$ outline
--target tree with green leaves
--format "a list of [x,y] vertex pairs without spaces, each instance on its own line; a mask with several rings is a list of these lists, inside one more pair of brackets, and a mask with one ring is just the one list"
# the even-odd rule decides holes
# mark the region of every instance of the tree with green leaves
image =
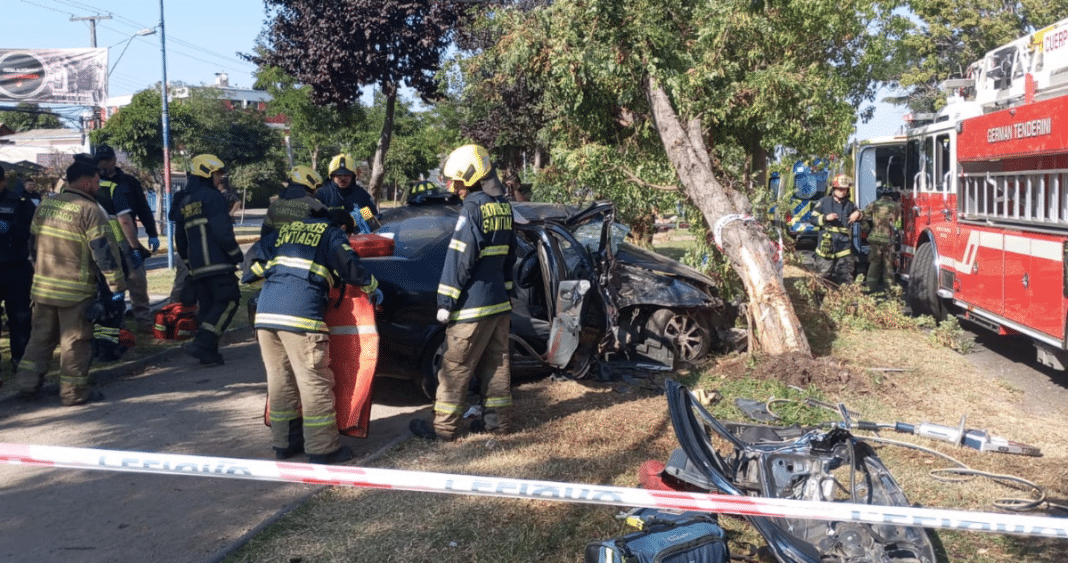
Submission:
[[916,112],[933,112],[944,106],[946,94],[939,86],[945,79],[963,76],[969,65],[997,47],[1058,21],[1068,14],[1068,0],[1023,0],[1012,2],[993,0],[910,0],[904,4],[915,18],[893,14],[894,35],[901,37],[893,49],[894,66],[885,80],[889,85],[904,91],[903,95],[889,99]]
[[435,77],[465,4],[448,0],[265,0],[272,15],[265,33],[267,45],[262,54],[251,58],[262,66],[275,66],[312,88],[312,100],[319,104],[334,104],[341,108],[358,104],[362,87],[373,85],[386,97],[385,114],[372,161],[369,189],[373,195],[378,193],[385,175],[384,167],[391,140],[395,104],[401,85],[408,85],[427,101],[439,96]]
[[0,121],[16,132],[23,132],[38,129],[58,129],[63,127],[58,115],[48,109],[42,109],[37,103],[20,102],[12,109],[0,110]]
[[753,346],[771,353],[809,352],[808,344],[775,267],[774,247],[762,227],[749,217],[753,213],[747,192],[754,183],[752,172],[763,167],[767,150],[784,145],[813,155],[839,151],[851,131],[858,109],[874,97],[873,71],[884,57],[885,39],[874,25],[883,15],[868,1],[799,0],[764,3],[736,0],[709,3],[695,0],[562,0],[537,11],[494,11],[489,16],[504,30],[495,54],[503,73],[527,71],[544,93],[543,104],[550,121],[538,133],[551,143],[556,192],[594,191],[613,197],[620,193],[644,194],[647,203],[653,194],[677,188],[702,214],[724,256],[745,287],[755,327]]

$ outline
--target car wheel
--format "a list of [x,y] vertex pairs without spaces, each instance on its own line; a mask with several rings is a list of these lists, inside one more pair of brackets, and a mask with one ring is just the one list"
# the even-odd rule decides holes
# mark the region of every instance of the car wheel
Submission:
[[651,315],[645,325],[646,331],[655,337],[661,338],[672,348],[676,362],[688,363],[697,361],[705,357],[711,349],[712,341],[712,335],[705,322],[691,312],[668,309],[659,309]]
[[432,337],[425,350],[424,355],[420,363],[420,376],[419,387],[428,398],[433,399],[436,397],[436,389],[438,385],[438,374],[442,364],[442,360],[445,350],[445,335],[444,331],[440,331]]

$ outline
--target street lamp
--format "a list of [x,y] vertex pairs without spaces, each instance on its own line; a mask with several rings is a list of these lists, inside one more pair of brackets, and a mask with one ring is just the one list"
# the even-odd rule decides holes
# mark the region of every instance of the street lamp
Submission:
[[110,75],[114,70],[132,41],[136,37],[152,35],[156,33],[155,27],[143,29],[137,32],[128,39],[122,51],[113,64],[111,70],[109,70],[108,75],[110,78]]
[[[162,61],[162,112],[161,116],[162,126],[163,177],[164,175],[163,201],[166,205],[165,209],[169,214],[171,203],[171,166],[169,145],[170,139],[168,104],[168,93],[166,67],[165,31],[164,22],[164,0],[160,0],[160,20],[159,24]],[[174,248],[174,223],[168,220],[168,268],[175,269]]]

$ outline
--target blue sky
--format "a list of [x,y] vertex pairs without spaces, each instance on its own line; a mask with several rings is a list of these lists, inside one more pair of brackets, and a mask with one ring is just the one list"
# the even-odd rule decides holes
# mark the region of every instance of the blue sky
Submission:
[[[87,21],[70,21],[71,17],[111,15],[112,19],[98,21],[96,25],[97,46],[109,48],[109,96],[116,96],[134,93],[157,84],[163,75],[159,33],[135,38],[137,31],[158,26],[160,19],[160,2],[156,0],[4,0],[3,18],[6,25],[0,35],[0,48],[85,48],[90,46],[90,27]],[[167,75],[170,82],[180,81],[192,85],[213,84],[217,73],[227,73],[231,87],[252,87],[255,66],[240,59],[237,52],[250,53],[266,18],[263,0],[218,0],[214,2],[164,0],[167,53]],[[875,119],[867,124],[858,124],[858,138],[893,134],[901,124],[902,111],[879,103]]]

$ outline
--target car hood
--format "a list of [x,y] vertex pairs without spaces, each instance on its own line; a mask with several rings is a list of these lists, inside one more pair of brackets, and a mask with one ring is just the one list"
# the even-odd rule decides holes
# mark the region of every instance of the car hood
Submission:
[[715,287],[715,281],[694,268],[687,266],[662,255],[628,243],[621,243],[615,258],[621,265],[641,267],[656,272],[682,278],[705,285]]

